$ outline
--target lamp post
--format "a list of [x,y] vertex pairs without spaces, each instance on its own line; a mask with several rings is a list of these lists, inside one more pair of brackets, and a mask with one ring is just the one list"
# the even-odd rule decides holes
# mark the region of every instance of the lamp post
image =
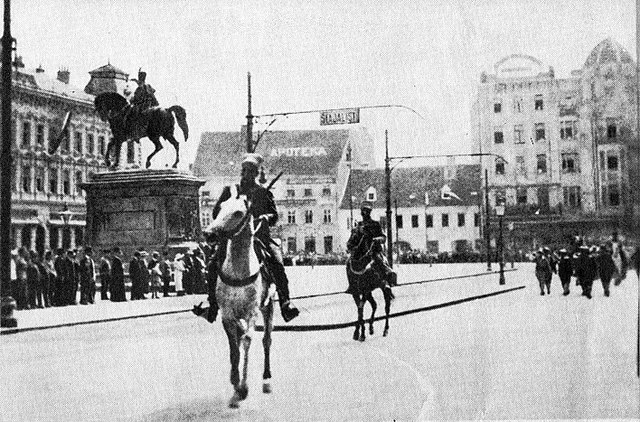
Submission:
[[505,285],[504,266],[504,255],[503,232],[503,218],[505,210],[505,206],[502,204],[495,206],[496,215],[498,216],[499,220],[499,234],[498,245],[499,269],[499,285]]

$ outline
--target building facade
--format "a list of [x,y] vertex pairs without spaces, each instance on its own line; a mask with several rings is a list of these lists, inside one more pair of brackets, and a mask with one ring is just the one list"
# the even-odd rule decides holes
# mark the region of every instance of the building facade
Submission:
[[517,248],[531,249],[543,244],[561,244],[574,235],[600,238],[623,226],[632,212],[633,170],[637,151],[635,111],[635,64],[628,53],[613,40],[607,39],[598,44],[589,55],[583,66],[565,78],[557,78],[552,67],[545,67],[536,57],[512,54],[496,63],[493,74],[482,74],[472,113],[475,146],[477,151],[493,155],[482,157],[482,166],[487,176],[490,209],[500,202],[506,206],[506,218],[510,221]]
[[[107,122],[102,122],[94,111],[93,96],[70,84],[70,73],[66,70],[59,70],[55,78],[48,76],[42,68],[27,70],[19,57],[13,73],[12,118],[12,246],[23,247],[40,252],[61,247],[75,247],[83,243],[85,226],[85,197],[80,185],[93,173],[105,171],[104,156],[111,133]],[[133,166],[140,162],[139,155],[135,149],[123,152],[123,158]],[[68,221],[63,217],[66,210],[72,214]]]

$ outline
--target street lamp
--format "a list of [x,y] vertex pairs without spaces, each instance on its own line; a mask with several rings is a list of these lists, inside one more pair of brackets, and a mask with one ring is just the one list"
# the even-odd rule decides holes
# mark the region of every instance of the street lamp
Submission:
[[503,218],[505,211],[505,206],[502,204],[495,206],[496,215],[499,217],[499,238],[498,242],[499,258],[499,285],[505,285],[504,266],[504,255],[503,232]]

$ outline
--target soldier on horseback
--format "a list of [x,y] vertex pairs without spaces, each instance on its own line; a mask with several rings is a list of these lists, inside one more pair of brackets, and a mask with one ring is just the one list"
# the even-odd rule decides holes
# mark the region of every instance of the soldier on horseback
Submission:
[[[385,288],[389,288],[397,284],[397,275],[391,268],[387,260],[384,255],[381,244],[386,238],[382,231],[380,223],[371,218],[372,204],[368,201],[364,201],[361,206],[361,213],[362,219],[353,230],[361,234],[365,238],[361,240],[371,247],[372,266],[381,279],[385,281]],[[347,251],[350,252],[356,247],[356,239],[352,235],[347,244]],[[346,293],[352,293],[350,285]],[[357,243],[361,242],[358,238]]]
[[[255,234],[255,251],[260,261],[264,264],[267,275],[271,281],[275,283],[283,318],[287,323],[299,315],[299,310],[291,304],[288,285],[289,281],[285,272],[280,247],[271,239],[269,228],[277,222],[278,215],[272,193],[266,188],[258,184],[255,180],[258,175],[259,169],[263,159],[259,154],[251,153],[246,155],[242,163],[241,180],[237,190],[240,195],[246,195],[250,204],[250,213],[253,215],[257,230]],[[209,298],[210,306],[207,320],[211,322],[216,318],[218,307],[215,295],[217,274],[209,277]],[[226,251],[225,244],[225,239],[218,239],[219,246],[211,258],[209,269],[217,272],[225,256]],[[231,192],[228,185],[223,191],[214,208],[212,214],[215,219],[220,210],[220,204],[230,198]]]
[[134,132],[133,140],[137,142],[145,135],[144,131],[149,121],[149,115],[144,111],[160,105],[155,96],[156,91],[151,85],[146,82],[147,73],[140,69],[138,73],[138,79],[131,79],[138,84],[138,85],[130,102],[132,107],[126,117],[127,124],[133,126]]

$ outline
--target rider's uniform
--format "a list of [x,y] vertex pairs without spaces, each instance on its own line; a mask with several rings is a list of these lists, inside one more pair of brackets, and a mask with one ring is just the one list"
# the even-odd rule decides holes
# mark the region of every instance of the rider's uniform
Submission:
[[[373,240],[375,238],[380,237],[384,237],[380,223],[372,219],[360,221],[354,230],[362,231],[363,237],[362,241],[365,242],[365,248],[371,246],[373,264],[373,268],[377,271],[381,278],[384,279],[388,286],[395,283],[395,274],[389,265],[379,242]],[[350,251],[357,246],[355,239],[351,238],[347,244],[347,250]]]

